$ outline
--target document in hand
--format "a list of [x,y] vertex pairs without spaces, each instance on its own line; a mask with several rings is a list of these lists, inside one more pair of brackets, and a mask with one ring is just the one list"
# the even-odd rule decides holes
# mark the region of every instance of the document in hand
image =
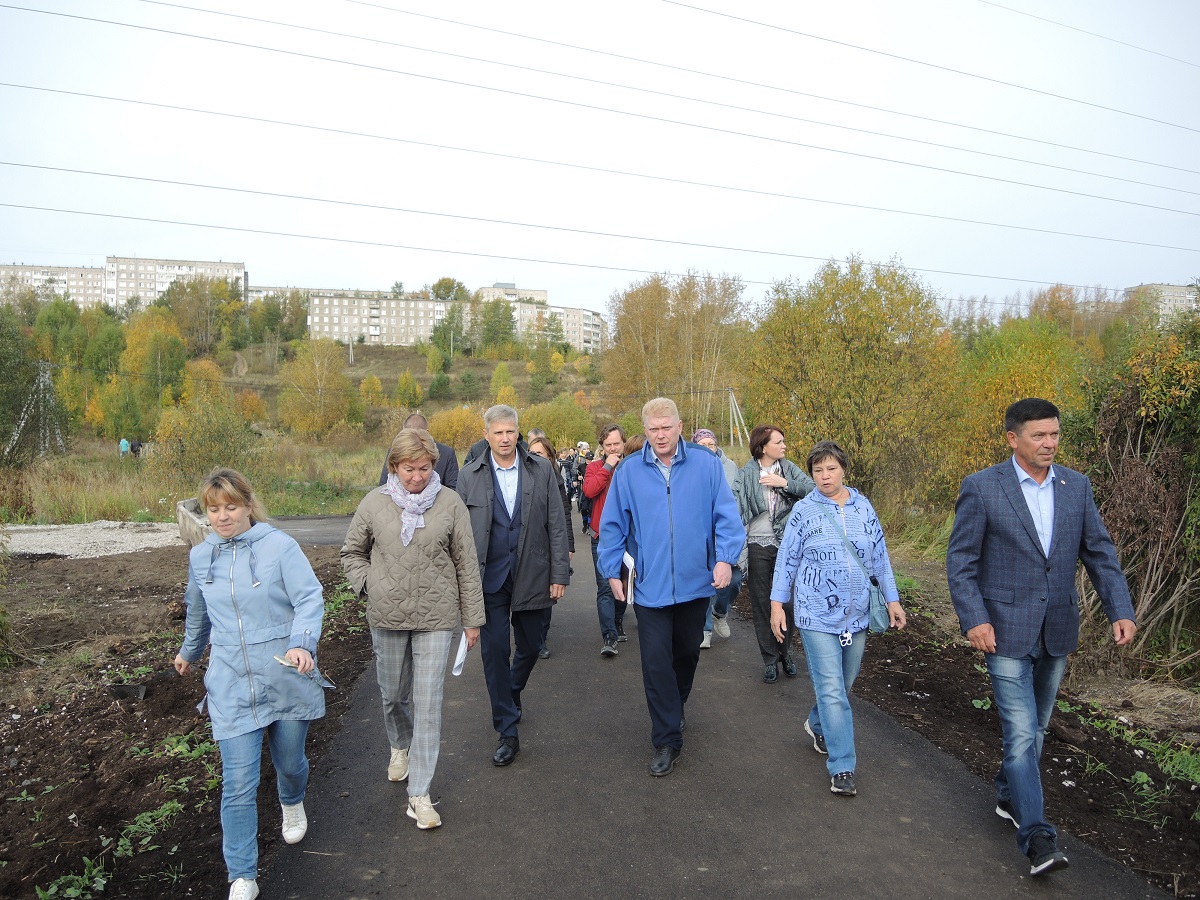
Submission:
[[627,551],[623,555],[620,578],[626,602],[630,604],[634,603],[634,585],[636,580],[635,561]]

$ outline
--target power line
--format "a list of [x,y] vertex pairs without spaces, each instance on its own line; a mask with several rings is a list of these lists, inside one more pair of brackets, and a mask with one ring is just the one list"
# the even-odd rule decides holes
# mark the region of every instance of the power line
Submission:
[[1062,188],[886,157],[690,122],[496,87],[336,58],[166,29],[64,13],[32,9],[0,3],[0,8],[4,8],[157,33],[341,65],[542,101],[567,106],[728,135],[909,167],[1073,196],[1191,216],[1200,216],[1200,213]]
[[1185,125],[1053,92],[929,62],[793,29],[783,26],[696,6],[676,0],[660,0],[666,3],[695,11],[742,22],[893,59],[1014,89],[1069,102],[1174,128],[1200,134],[1200,128]]
[[735,77],[544,38],[531,36],[496,28],[388,6],[364,0],[343,0],[351,4],[521,39],[674,71],[795,95],[945,126],[1123,161],[1199,175],[1200,171],[1148,160],[1144,160],[1091,148],[1081,147],[925,116]]
[[[388,212],[444,218],[473,222],[554,231],[566,233],[673,245],[732,252],[774,256],[788,258],[811,259],[811,257],[780,251],[713,244],[692,241],[590,230],[570,227],[482,217],[321,197],[151,177],[0,160],[0,166],[82,175],[234,193],[256,196],[326,204]],[[1187,248],[1133,241],[1119,241],[1154,248],[1200,253],[1200,248]],[[1096,238],[1100,240],[1119,240]],[[1066,233],[1050,232],[1061,235]]]
[[1115,38],[1044,17],[997,3],[992,0],[979,0],[977,1],[1015,14],[1024,16],[1063,28],[1123,46],[1132,49],[1195,68],[1200,68],[1200,64]]
[[[161,224],[279,237],[424,252],[441,253],[454,256],[463,256],[515,261],[673,278],[683,277],[656,271],[592,263],[585,263],[484,253],[479,252],[398,244],[388,242],[295,233],[226,225],[154,218],[148,217],[0,202],[0,208],[6,208]],[[903,266],[905,270],[913,272],[1048,286],[1058,285],[1086,290],[1103,290],[1117,293],[1118,289],[1096,288],[1092,286],[1034,279]],[[793,254],[794,258],[820,262],[848,262],[822,257]],[[779,283],[747,280],[738,277],[739,283],[771,287]],[[879,264],[887,267],[894,264]]]
[[1200,197],[1200,192],[1146,181],[981,150],[835,123],[768,110],[589,77],[446,51],[362,35],[168,2],[164,0],[137,0],[146,4],[251,22],[392,47],[559,78],[732,110],[888,139],[1054,170]]
[[643,173],[457,146],[365,132],[178,105],[0,81],[0,87],[4,87],[136,105],[354,137],[471,154],[598,173],[789,200],[966,224],[1156,248],[1194,252],[1192,248],[1171,246],[1125,239],[1002,223],[834,200]]

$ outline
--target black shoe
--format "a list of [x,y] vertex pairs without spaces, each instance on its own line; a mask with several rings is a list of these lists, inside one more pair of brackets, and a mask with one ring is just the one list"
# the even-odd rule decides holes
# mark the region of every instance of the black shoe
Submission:
[[776,664],[772,663],[765,666],[763,678],[763,681],[768,684],[772,684],[777,681],[778,673]]
[[519,738],[515,737],[501,737],[496,750],[493,755],[492,760],[493,765],[499,767],[507,766],[513,762],[519,752]]
[[853,772],[844,772],[833,775],[831,779],[831,793],[838,795],[851,797],[856,796],[856,788]]
[[1046,832],[1039,832],[1032,837],[1027,855],[1031,864],[1030,874],[1034,876],[1045,874],[1060,869],[1066,868],[1070,865],[1067,857],[1057,846],[1055,838]]
[[657,777],[665,776],[671,772],[674,764],[680,754],[680,749],[667,746],[657,748],[649,768],[651,775]]
[[617,641],[617,637],[607,637],[600,652],[603,657],[613,657],[618,655],[618,650],[616,646]]
[[617,642],[627,642],[627,636],[625,631],[623,628],[623,624],[618,622],[616,626],[617,628]]
[[543,644],[538,651],[538,655],[539,659],[546,659],[550,658],[552,654],[550,650]]
[[785,657],[782,662],[784,672],[788,678],[793,678],[797,677],[797,667],[790,655]]
[[1010,801],[1006,800],[998,800],[995,809],[995,813],[1002,818],[1007,820],[1019,829],[1020,826],[1015,817],[1015,811]]

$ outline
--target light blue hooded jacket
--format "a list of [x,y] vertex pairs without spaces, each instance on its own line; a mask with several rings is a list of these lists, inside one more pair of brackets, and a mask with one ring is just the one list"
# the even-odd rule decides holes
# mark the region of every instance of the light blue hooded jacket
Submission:
[[186,595],[187,610],[185,636],[180,655],[191,664],[200,659],[207,643],[212,647],[204,681],[214,737],[221,741],[262,728],[278,720],[313,720],[325,714],[324,692],[314,677],[302,675],[274,660],[294,647],[306,650],[315,657],[324,613],[322,587],[298,544],[288,535],[261,521],[229,541],[213,533],[191,550]]

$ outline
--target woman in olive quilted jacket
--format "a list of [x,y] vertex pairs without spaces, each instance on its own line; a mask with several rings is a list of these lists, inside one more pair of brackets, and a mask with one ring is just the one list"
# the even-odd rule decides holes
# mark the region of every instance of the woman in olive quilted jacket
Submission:
[[444,490],[434,467],[440,451],[428,431],[406,428],[397,435],[388,454],[388,477],[384,486],[371,491],[359,504],[340,554],[348,581],[366,603],[391,754],[387,771],[390,782],[408,781],[408,814],[421,830],[439,827],[442,823],[428,796],[438,757],[444,680],[453,632],[461,624],[469,646],[474,646],[485,618],[479,566],[468,513],[462,499],[452,490]]

